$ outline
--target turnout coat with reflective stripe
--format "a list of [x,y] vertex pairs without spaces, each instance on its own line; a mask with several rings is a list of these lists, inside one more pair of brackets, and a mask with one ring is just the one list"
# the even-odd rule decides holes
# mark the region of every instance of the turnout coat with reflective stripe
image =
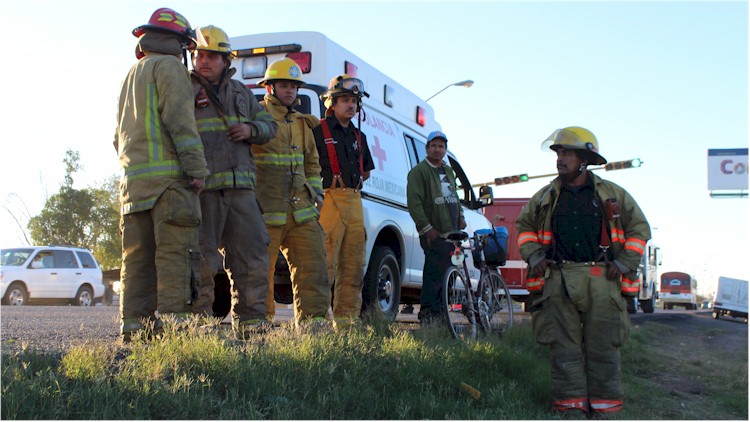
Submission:
[[[195,72],[192,72],[193,92],[196,97],[201,94],[202,88],[209,100],[205,107],[195,106],[195,120],[204,146],[206,158],[211,174],[206,180],[205,190],[240,188],[254,189],[256,184],[256,167],[249,144],[265,144],[276,134],[276,124],[273,119],[260,105],[252,92],[241,82],[231,79],[236,70],[232,68],[227,70],[216,92],[207,80]],[[257,130],[257,135],[244,142],[236,142],[228,139],[228,131],[231,126],[243,123],[252,124]]]
[[176,184],[187,186],[191,178],[203,178],[209,175],[200,137],[193,116],[193,97],[188,70],[176,56],[145,52],[146,56],[133,66],[121,86],[118,111],[118,125],[115,142],[122,171],[120,199],[122,206],[122,215],[152,209],[160,195],[170,186]]
[[289,109],[271,94],[267,94],[261,103],[273,117],[278,125],[278,131],[272,141],[263,145],[253,145],[252,150],[256,161],[259,183],[256,192],[264,213],[263,217],[266,224],[270,226],[281,226],[287,224],[287,214],[290,209],[296,223],[300,224],[318,217],[319,214],[315,207],[315,197],[323,194],[319,157],[312,129],[320,123],[318,118]]
[[[612,182],[603,179],[588,171],[588,176],[593,179],[596,192],[603,205],[607,199],[614,198],[620,206],[620,216],[607,221],[613,258],[631,270],[622,276],[622,294],[633,295],[638,293],[639,282],[636,272],[647,242],[651,237],[650,227],[643,213],[634,199],[623,188]],[[542,249],[545,253],[553,246],[552,214],[563,183],[557,177],[547,186],[538,191],[520,213],[516,223],[518,231],[518,244],[522,257],[527,263],[536,250]],[[530,267],[527,277],[527,288],[530,292],[541,291],[544,282],[541,277],[532,276]]]

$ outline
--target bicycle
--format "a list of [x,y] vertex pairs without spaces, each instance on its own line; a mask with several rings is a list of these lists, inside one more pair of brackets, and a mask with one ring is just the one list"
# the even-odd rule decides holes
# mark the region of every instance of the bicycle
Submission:
[[[491,234],[482,235],[474,233],[469,246],[464,246],[464,242],[470,238],[465,231],[452,231],[441,235],[445,240],[453,243],[455,247],[451,255],[452,265],[445,273],[442,284],[442,308],[445,319],[454,338],[465,341],[475,340],[477,335],[477,325],[480,325],[487,335],[496,332],[501,334],[513,325],[513,311],[512,300],[505,281],[496,266],[486,264],[484,250],[490,236],[494,235],[494,228]],[[471,284],[468,268],[465,262],[467,255],[465,250],[474,250],[474,264],[480,271],[480,276],[475,290]]]

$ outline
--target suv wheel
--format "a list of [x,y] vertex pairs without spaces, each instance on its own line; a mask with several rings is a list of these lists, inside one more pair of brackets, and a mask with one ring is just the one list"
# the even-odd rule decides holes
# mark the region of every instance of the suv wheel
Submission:
[[93,292],[91,288],[85,285],[80,287],[78,291],[74,300],[74,304],[78,306],[94,306],[94,301]]
[[3,297],[2,302],[4,305],[19,306],[26,305],[28,300],[28,294],[22,283],[14,282],[7,289],[5,297]]

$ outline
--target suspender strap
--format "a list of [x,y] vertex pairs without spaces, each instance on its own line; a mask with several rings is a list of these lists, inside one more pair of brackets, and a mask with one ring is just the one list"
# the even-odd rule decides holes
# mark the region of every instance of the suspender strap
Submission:
[[597,261],[603,258],[604,262],[608,263],[608,259],[607,252],[610,246],[610,239],[607,233],[605,222],[606,217],[603,215],[601,218],[601,227],[600,244],[599,246],[602,251]]
[[333,176],[336,177],[336,176],[340,177],[341,174],[338,157],[335,149],[335,145],[336,141],[334,140],[331,132],[326,120],[321,118],[320,122],[324,137],[324,141],[327,149],[328,155],[329,160]]

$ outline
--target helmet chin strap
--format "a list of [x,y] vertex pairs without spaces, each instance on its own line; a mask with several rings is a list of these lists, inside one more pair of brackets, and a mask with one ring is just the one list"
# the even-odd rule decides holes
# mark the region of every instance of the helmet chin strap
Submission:
[[586,170],[587,163],[586,162],[582,162],[578,168],[575,174],[572,174],[567,177],[562,176],[562,180],[567,184],[571,184],[572,183],[582,175]]

